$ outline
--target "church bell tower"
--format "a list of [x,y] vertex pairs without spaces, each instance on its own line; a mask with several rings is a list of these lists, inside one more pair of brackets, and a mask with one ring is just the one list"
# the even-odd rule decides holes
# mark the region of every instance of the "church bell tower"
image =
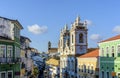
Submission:
[[72,25],[70,32],[70,38],[71,42],[70,40],[71,49],[71,53],[75,55],[79,54],[83,54],[87,52],[87,43],[88,45],[87,40],[87,30],[88,32],[87,26],[87,22],[85,21],[86,22],[81,22],[80,19],[80,17],[78,16],[75,21]]

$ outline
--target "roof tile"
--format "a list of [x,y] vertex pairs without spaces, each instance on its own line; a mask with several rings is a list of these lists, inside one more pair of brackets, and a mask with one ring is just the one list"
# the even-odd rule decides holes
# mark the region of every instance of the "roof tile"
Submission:
[[98,57],[99,55],[99,49],[96,49],[90,52],[80,56],[80,58],[93,57]]

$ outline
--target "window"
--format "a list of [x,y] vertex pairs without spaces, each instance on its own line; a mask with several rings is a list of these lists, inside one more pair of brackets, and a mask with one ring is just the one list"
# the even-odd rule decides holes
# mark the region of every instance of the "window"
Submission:
[[83,33],[79,34],[79,43],[83,43],[83,34],[81,34]]
[[107,78],[109,78],[109,72],[107,72]]
[[3,72],[2,71],[1,76],[0,78],[6,78],[6,74],[7,73]]
[[118,56],[120,56],[120,45],[118,45]]
[[6,46],[4,45],[0,45],[0,57],[6,57]]
[[8,78],[12,78],[12,72],[8,71],[10,72],[7,72]]
[[[20,57],[20,48],[15,46],[15,55],[16,59],[18,57]],[[29,57],[30,57],[30,56],[29,55]]]
[[63,67],[65,67],[65,61],[63,61]]
[[61,47],[62,45],[62,39],[61,41]]
[[72,36],[72,44],[73,42],[73,34]]
[[82,65],[84,66],[84,71],[86,74],[86,65]]
[[81,70],[81,65],[79,65],[79,73]]
[[104,71],[102,71],[102,78],[104,78]]
[[90,66],[88,66],[88,74],[90,70]]
[[82,67],[82,73],[84,69],[84,68],[83,64]]
[[104,49],[102,47],[102,56],[104,56]]
[[106,49],[107,57],[109,57],[109,53],[108,55],[109,51],[109,48],[107,47]]
[[73,65],[72,70],[73,72],[74,70],[74,61],[72,59],[71,63],[72,61],[72,67]]
[[112,57],[114,57],[114,46],[112,46]]
[[118,73],[118,78],[120,78],[120,73]]
[[68,59],[68,67],[67,65],[69,71],[70,69],[70,61]]
[[91,66],[91,74],[93,74],[93,66]]
[[7,57],[12,57],[13,51],[13,47],[12,46],[8,46],[7,49]]

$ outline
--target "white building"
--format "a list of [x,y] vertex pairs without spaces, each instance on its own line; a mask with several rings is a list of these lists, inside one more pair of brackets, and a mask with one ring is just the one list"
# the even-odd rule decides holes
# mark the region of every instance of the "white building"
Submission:
[[60,68],[59,64],[59,60],[54,58],[50,58],[47,62],[46,60],[46,70],[44,72],[44,78],[59,78],[60,74],[60,71],[59,66]]
[[88,46],[87,39],[87,30],[88,30],[86,26],[87,26],[86,21],[85,22],[81,22],[80,19],[80,17],[77,17],[74,23],[72,24],[71,29],[68,29],[67,25],[65,25],[64,29],[61,30],[59,42],[58,48],[58,52],[60,52],[60,78],[75,78],[77,77],[76,73],[77,75],[77,62],[76,57],[79,55],[83,54],[87,52],[87,44]]

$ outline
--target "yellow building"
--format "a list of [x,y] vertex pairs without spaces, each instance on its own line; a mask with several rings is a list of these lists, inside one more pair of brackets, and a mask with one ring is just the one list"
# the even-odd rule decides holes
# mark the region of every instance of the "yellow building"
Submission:
[[20,77],[24,77],[25,73],[25,62],[24,64],[25,56],[25,52],[22,48],[21,51],[21,61],[22,59],[21,66],[21,70]]
[[60,74],[59,65],[59,60],[52,58],[51,58],[47,61],[46,62],[47,66],[45,67],[47,68],[44,72],[44,78],[59,78],[59,72]]
[[80,78],[98,78],[99,76],[99,50],[97,49],[94,50],[89,52],[85,54],[78,57],[77,58],[78,61],[77,70],[78,68],[77,73],[77,77]]

